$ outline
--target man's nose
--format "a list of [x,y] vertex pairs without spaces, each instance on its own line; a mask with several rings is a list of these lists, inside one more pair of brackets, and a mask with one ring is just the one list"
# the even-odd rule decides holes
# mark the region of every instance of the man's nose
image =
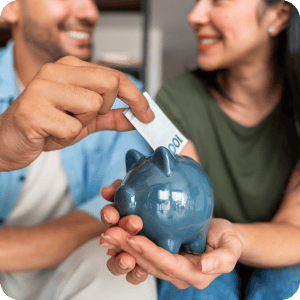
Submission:
[[84,19],[94,24],[95,23],[97,23],[99,16],[99,11],[97,6],[94,0],[74,0],[76,1],[75,10],[75,14],[77,19]]
[[193,27],[206,24],[207,23],[210,21],[211,7],[212,5],[211,0],[199,0],[193,9],[188,16],[188,23]]

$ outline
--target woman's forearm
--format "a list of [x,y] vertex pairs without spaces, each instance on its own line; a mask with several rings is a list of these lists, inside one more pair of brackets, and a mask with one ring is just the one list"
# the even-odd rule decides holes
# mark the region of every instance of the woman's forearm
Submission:
[[290,224],[282,222],[267,222],[265,223],[239,224],[234,224],[234,227],[238,234],[243,246],[242,254],[239,261],[244,264],[255,267],[265,268],[272,267],[281,267],[300,263],[300,228]]
[[83,244],[93,238],[101,235],[104,229],[99,221],[85,212],[78,211],[36,226],[26,227],[9,227],[0,229],[0,272],[28,271],[49,268],[58,265],[64,260],[75,250]]

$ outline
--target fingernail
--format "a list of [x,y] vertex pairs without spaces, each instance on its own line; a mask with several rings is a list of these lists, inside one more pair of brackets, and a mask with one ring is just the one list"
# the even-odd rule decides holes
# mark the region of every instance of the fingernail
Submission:
[[101,235],[102,239],[103,238],[109,242],[110,243],[116,246],[120,246],[114,239],[109,236],[104,234],[103,232]]
[[137,269],[136,274],[136,276],[140,278],[146,274],[145,272],[140,269]]
[[104,243],[99,245],[107,249],[115,249],[115,246],[113,245],[111,245],[107,243]]
[[120,268],[125,270],[126,269],[129,267],[125,264],[124,263],[122,260],[123,259],[120,259],[119,264]]
[[133,222],[132,218],[131,217],[129,220],[129,224],[136,229],[140,228]]
[[113,257],[115,257],[120,253],[112,249],[109,249],[106,253],[106,255]]
[[127,240],[130,244],[133,249],[139,253],[142,253],[142,251],[140,247],[138,246],[134,240],[127,238]]
[[149,107],[146,113],[146,115],[149,120],[153,120],[155,117],[154,113],[153,112],[150,108],[151,107]]
[[202,268],[202,272],[205,273],[209,273],[217,269],[219,265],[219,260],[216,258],[213,257],[209,258],[202,260],[201,264]]
[[107,217],[105,213],[103,216],[106,222],[110,224],[112,223]]

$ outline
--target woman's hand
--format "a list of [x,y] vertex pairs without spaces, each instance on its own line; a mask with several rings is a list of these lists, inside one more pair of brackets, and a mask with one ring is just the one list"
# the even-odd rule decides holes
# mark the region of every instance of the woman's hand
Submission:
[[[107,265],[112,274],[116,275],[120,275],[127,274],[127,280],[132,283],[136,283],[137,284],[146,280],[148,274],[146,273],[136,266],[136,262],[135,258],[131,255],[123,251],[108,235],[102,235],[101,239],[99,244],[104,247],[108,249],[107,255],[113,256],[108,261]],[[101,212],[101,218],[103,226],[107,229],[111,228],[113,226],[117,226],[122,229],[126,232],[131,235],[135,235],[142,229],[143,225],[141,218],[135,215],[128,216],[121,219],[119,214],[113,203],[104,207]],[[102,188],[101,193],[104,198],[109,201],[113,202],[116,190],[121,184],[122,180],[116,180],[112,185]]]
[[[142,220],[137,216],[128,216],[119,220],[119,214],[113,205],[104,207],[101,213],[102,221],[107,230],[100,240],[100,245],[109,249],[108,254],[112,256],[108,261],[107,265],[112,274],[117,275],[127,274],[127,281],[137,285],[142,282],[147,278],[147,274],[151,274],[161,279],[169,281],[174,284],[177,288],[183,289],[192,286],[199,289],[204,289],[217,277],[221,274],[231,272],[234,268],[241,254],[242,249],[242,245],[230,222],[222,219],[212,219],[208,232],[206,250],[204,254],[195,255],[181,251],[180,254],[172,254],[156,245],[144,236],[135,236],[142,228]],[[116,181],[113,185],[102,189],[102,194],[105,199],[112,200],[116,189],[119,185],[121,181]],[[114,227],[110,226],[118,225]]]

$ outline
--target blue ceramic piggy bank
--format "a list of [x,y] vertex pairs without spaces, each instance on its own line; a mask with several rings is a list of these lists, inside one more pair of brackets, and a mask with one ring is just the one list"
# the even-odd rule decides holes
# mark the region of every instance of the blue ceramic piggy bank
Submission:
[[126,164],[127,174],[121,185],[116,192],[114,201],[121,217],[133,214],[140,216],[143,221],[143,228],[141,233],[161,247],[172,253],[178,253],[182,244],[186,251],[196,253],[203,253],[205,249],[207,231],[213,212],[214,200],[212,187],[208,177],[198,163],[189,157],[178,155],[174,155],[165,147],[158,147],[152,156],[146,157],[136,150],[129,150],[126,155]]

